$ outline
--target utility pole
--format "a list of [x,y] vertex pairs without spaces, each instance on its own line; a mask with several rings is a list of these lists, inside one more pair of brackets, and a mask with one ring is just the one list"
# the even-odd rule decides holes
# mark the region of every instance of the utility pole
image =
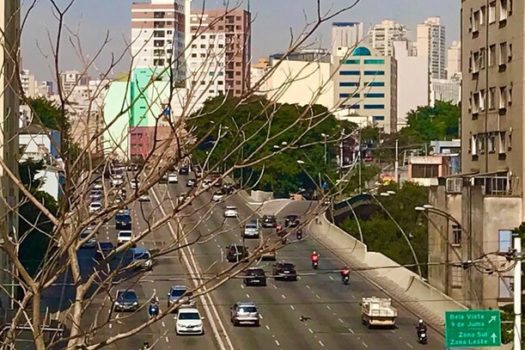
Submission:
[[522,264],[521,260],[522,258],[521,254],[522,250],[521,243],[521,237],[517,236],[518,237],[514,237],[514,245],[516,260],[516,264],[514,270],[514,312],[515,316],[514,331],[514,350],[521,350],[521,341],[522,337],[521,330],[521,302],[522,302],[521,298],[522,288],[521,284]]
[[395,164],[394,175],[396,184],[399,186],[399,176],[398,172],[399,164],[399,156],[398,151],[399,143],[398,139],[396,139],[395,148]]

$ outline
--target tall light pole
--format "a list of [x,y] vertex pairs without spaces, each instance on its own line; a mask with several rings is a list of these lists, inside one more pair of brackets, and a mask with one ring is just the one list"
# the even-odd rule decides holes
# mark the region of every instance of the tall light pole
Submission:
[[521,329],[521,311],[521,304],[522,300],[521,299],[522,287],[521,283],[522,273],[522,258],[521,254],[522,250],[521,243],[521,238],[518,234],[514,238],[514,245],[515,253],[517,257],[516,262],[514,269],[514,311],[515,316],[514,331],[514,350],[521,350],[521,342],[522,338]]
[[322,138],[323,136],[324,144],[324,152],[323,157],[325,165],[327,162],[327,139],[328,135],[324,133],[321,133]]

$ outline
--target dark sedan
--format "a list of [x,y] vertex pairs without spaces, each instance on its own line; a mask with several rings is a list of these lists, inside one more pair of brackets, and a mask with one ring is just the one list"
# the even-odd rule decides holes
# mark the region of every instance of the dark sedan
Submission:
[[291,263],[281,262],[274,264],[273,269],[273,273],[274,279],[279,280],[277,279],[297,281],[297,273],[295,269],[295,265]]
[[262,218],[262,227],[265,228],[275,228],[277,224],[276,217],[273,215],[264,215]]
[[255,268],[249,268],[246,272],[244,280],[244,284],[247,286],[257,285],[258,286],[265,286],[267,285],[265,272],[262,268],[257,268],[253,267]]

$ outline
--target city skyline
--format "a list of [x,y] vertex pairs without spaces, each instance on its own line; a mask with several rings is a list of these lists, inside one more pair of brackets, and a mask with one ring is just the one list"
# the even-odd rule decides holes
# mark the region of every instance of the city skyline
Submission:
[[[459,40],[459,3],[455,0],[444,0],[437,4],[429,0],[419,1],[416,5],[410,0],[399,0],[394,4],[385,4],[379,0],[363,0],[354,9],[336,17],[323,25],[316,37],[317,41],[313,46],[329,48],[331,23],[335,21],[359,21],[365,23],[365,34],[371,25],[378,23],[383,19],[392,19],[407,26],[409,39],[415,40],[416,25],[429,16],[441,16],[443,24],[447,27],[447,47],[455,40]],[[122,0],[107,1],[95,0],[91,2],[76,2],[66,18],[66,24],[74,31],[79,28],[84,52],[91,58],[102,42],[108,30],[111,50],[107,49],[90,72],[94,76],[108,67],[112,51],[116,57],[121,54],[125,47],[125,42],[129,42],[131,23],[130,14],[131,2]],[[293,27],[294,35],[298,35],[305,22],[303,8],[311,17],[316,2],[305,2],[301,8],[291,1],[283,3],[276,0],[261,1],[251,0],[251,8],[253,21],[252,62],[256,62],[260,58],[285,50],[289,41],[289,27]],[[47,16],[50,12],[49,6],[44,3],[37,3],[23,32],[22,43],[23,67],[31,70],[38,79],[53,79],[48,34],[52,37],[56,29],[56,21],[52,21],[44,27],[34,18]],[[79,59],[68,59],[61,68],[65,69],[78,69],[82,66]],[[339,8],[344,5],[344,0],[333,0],[324,4],[324,10]],[[63,43],[64,56],[74,57],[75,52],[66,38]],[[114,73],[128,70],[129,56],[115,68]],[[207,3],[208,8],[218,8],[222,6],[222,1],[215,0]],[[200,1],[194,0],[193,9],[198,9]],[[268,35],[271,40],[266,40],[264,35]],[[122,13],[122,16],[115,16],[115,13]],[[412,11],[405,11],[408,7]]]

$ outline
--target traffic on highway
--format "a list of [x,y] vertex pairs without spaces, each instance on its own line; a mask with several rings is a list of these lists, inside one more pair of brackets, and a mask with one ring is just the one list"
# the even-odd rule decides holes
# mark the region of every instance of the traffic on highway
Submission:
[[[274,202],[254,210],[231,187],[210,178],[202,182],[206,187],[200,195],[192,197],[197,175],[185,167],[173,171],[130,206],[119,211],[112,222],[108,222],[92,236],[92,226],[84,232],[83,252],[94,261],[108,262],[107,273],[123,267],[126,273],[105,293],[95,294],[92,309],[85,319],[86,327],[103,324],[96,336],[105,339],[124,334],[137,327],[145,326],[136,334],[118,340],[108,348],[201,349],[383,349],[387,343],[389,349],[443,349],[443,336],[427,327],[407,301],[399,303],[344,263],[337,255],[309,236],[306,223],[317,203],[309,201]],[[102,185],[114,187],[116,199],[140,187],[140,180],[135,178],[133,171],[125,171],[118,177],[95,183],[91,192],[89,210],[95,212],[104,199],[100,194]],[[157,220],[166,217],[185,201],[189,202],[177,217],[158,227],[116,259],[105,259],[115,248],[130,241],[137,233],[149,228]]]

